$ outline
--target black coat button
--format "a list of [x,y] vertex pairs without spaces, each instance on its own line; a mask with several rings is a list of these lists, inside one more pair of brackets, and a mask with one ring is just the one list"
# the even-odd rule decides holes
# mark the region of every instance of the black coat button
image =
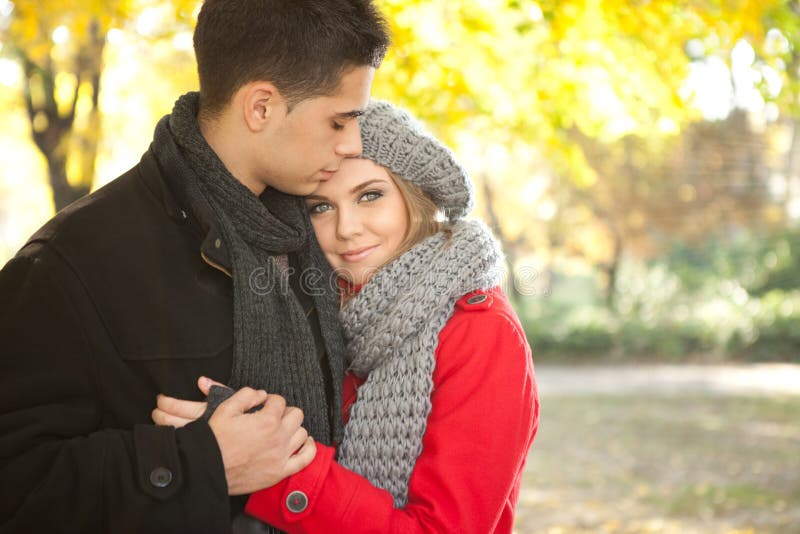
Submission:
[[291,491],[286,500],[286,505],[289,510],[294,513],[300,513],[306,510],[308,506],[308,499],[305,493],[299,490]]
[[149,477],[150,483],[154,486],[159,488],[163,488],[167,487],[171,483],[173,479],[173,475],[171,471],[164,467],[158,467],[153,469]]

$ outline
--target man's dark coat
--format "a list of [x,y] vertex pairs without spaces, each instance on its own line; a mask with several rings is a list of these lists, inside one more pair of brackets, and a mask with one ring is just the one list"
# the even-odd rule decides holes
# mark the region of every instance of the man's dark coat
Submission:
[[[0,272],[0,532],[152,533],[226,532],[243,502],[228,497],[223,465],[213,433],[205,422],[195,422],[181,429],[153,426],[150,419],[158,392],[185,399],[202,399],[195,382],[201,374],[225,382],[230,376],[232,357],[232,286],[227,255],[213,227],[192,213],[182,192],[169,181],[170,169],[163,169],[149,151],[137,166],[98,191],[68,207],[46,224]],[[315,336],[320,336],[317,321],[313,321]]]

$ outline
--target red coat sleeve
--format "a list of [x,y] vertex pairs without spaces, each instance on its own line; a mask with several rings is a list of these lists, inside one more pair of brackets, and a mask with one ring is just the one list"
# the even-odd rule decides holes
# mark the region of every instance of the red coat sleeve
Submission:
[[[289,533],[338,531],[358,533],[431,532],[512,532],[513,514],[526,456],[538,426],[538,400],[530,351],[517,320],[503,295],[495,295],[495,306],[458,309],[440,334],[431,411],[423,440],[423,449],[410,479],[408,503],[404,509],[395,509],[390,493],[373,486],[364,478],[332,461],[333,449],[318,444],[318,455],[309,467],[275,486],[252,495],[247,504],[246,512]],[[298,491],[306,498],[304,511],[292,512],[288,503]]]

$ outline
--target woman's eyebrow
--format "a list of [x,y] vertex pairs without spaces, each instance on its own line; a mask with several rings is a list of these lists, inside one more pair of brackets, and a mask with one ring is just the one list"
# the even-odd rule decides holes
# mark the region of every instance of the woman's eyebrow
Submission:
[[369,180],[358,185],[351,189],[350,192],[352,194],[357,192],[375,183],[385,183],[386,180],[378,178]]

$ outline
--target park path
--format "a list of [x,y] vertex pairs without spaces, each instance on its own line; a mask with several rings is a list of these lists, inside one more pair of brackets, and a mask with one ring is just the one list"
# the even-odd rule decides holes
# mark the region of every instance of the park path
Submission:
[[682,393],[721,395],[800,395],[800,364],[774,363],[736,364],[712,365],[681,364],[571,365],[536,364],[537,383],[542,396],[565,395],[629,394],[636,393],[640,394],[667,395]]

